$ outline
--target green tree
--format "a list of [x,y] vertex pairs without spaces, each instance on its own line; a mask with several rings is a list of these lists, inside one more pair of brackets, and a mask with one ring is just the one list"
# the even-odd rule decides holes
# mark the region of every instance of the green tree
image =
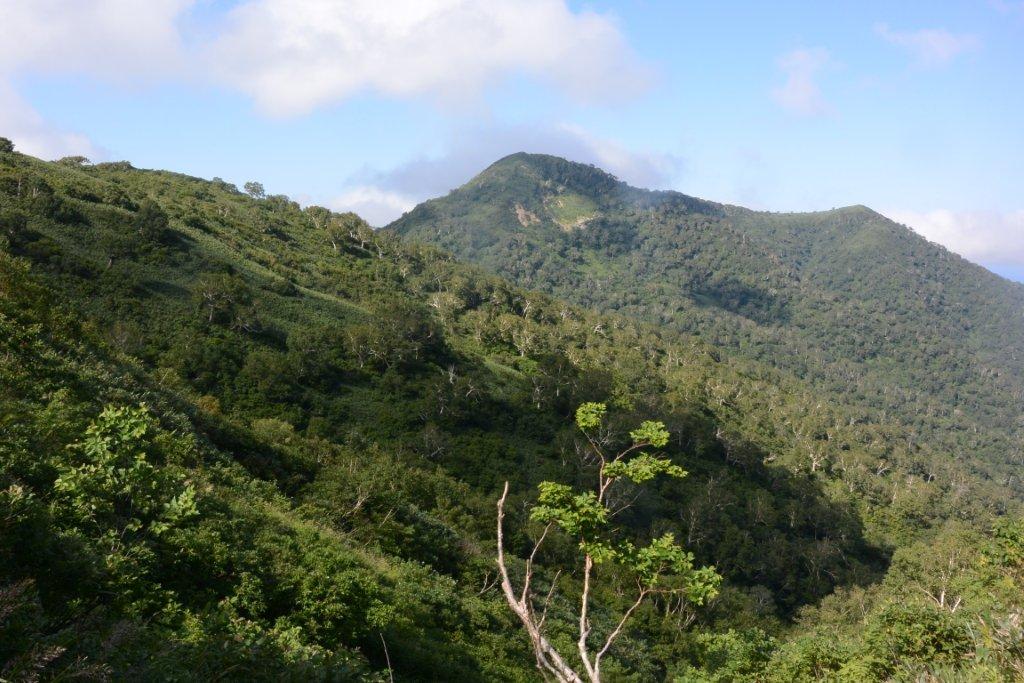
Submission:
[[200,278],[194,289],[194,296],[206,314],[207,322],[227,324],[232,330],[254,331],[260,326],[251,290],[245,281],[239,275],[220,273],[212,273]]
[[315,230],[322,233],[326,240],[330,243],[335,254],[339,254],[345,245],[354,246],[358,244],[361,251],[367,251],[367,243],[375,242],[375,236],[373,230],[356,214],[351,212],[341,213],[335,213],[326,208],[319,206],[310,206],[304,210]]
[[309,218],[315,230],[324,233],[327,238],[331,243],[336,254],[339,250],[339,246],[331,229],[331,225],[333,221],[333,213],[328,209],[321,206],[314,205],[306,208],[304,212]]
[[[688,668],[673,678],[674,683],[731,683],[735,681],[750,681],[763,679],[762,671],[771,656],[776,644],[774,639],[758,628],[739,631],[731,629],[723,633],[702,633],[696,636],[697,658],[700,665],[700,669]],[[789,679],[790,680],[814,680],[810,678]]]
[[68,523],[68,533],[82,536],[82,529],[99,531],[92,539],[103,560],[109,583],[129,600],[147,601],[153,598],[146,588],[150,584],[144,580],[146,569],[156,561],[151,546],[161,536],[198,513],[194,488],[168,469],[153,463],[150,456],[153,421],[145,405],[133,408],[108,406],[88,428],[83,439],[70,447],[75,456],[71,463],[63,467],[54,483],[53,516]]
[[144,242],[155,243],[162,242],[166,239],[169,225],[168,216],[155,201],[147,199],[140,204],[139,208],[132,221],[132,225],[137,234]]
[[15,238],[26,229],[28,221],[28,216],[22,211],[15,209],[5,207],[0,209],[0,233],[11,239]]
[[382,369],[405,365],[415,365],[425,357],[440,351],[443,347],[443,336],[423,307],[405,302],[382,302],[373,306],[374,319],[372,323],[362,323],[350,326],[345,331],[350,354],[355,357],[361,368],[368,365]]
[[134,408],[108,406],[87,429],[83,440],[72,445],[71,449],[79,454],[78,462],[64,470],[56,480],[54,487],[60,494],[63,509],[84,520],[88,519],[103,527],[120,531],[146,528],[155,535],[165,531],[170,525],[195,514],[194,491],[191,486],[184,485],[149,462],[145,448],[148,435],[152,429],[152,419],[145,405]]
[[954,665],[969,653],[973,647],[967,623],[945,610],[907,605],[891,604],[872,617],[866,626],[863,642],[864,652],[859,662],[853,662],[848,667],[866,666],[878,680],[887,680],[899,669],[910,669],[927,665]]
[[266,195],[264,187],[261,182],[252,181],[244,183],[243,188],[247,194],[256,199],[263,199]]
[[1024,567],[1024,520],[1017,518],[1002,519],[995,525],[992,532],[993,542],[987,552],[990,557],[999,566],[1008,571],[1014,579],[1019,581]]
[[14,152],[14,146],[13,142],[9,139],[4,137],[0,137],[0,153],[10,153]]
[[[631,444],[619,450],[608,450],[614,441],[605,427],[606,405],[599,403],[585,403],[576,410],[576,424],[586,439],[589,459],[596,464],[596,479],[588,490],[578,491],[569,485],[548,481],[539,483],[539,500],[530,513],[531,520],[544,526],[531,552],[518,591],[513,585],[504,548],[504,508],[509,490],[507,481],[497,505],[497,557],[503,593],[509,606],[526,628],[539,669],[560,681],[575,683],[584,680],[545,635],[547,610],[557,583],[555,579],[539,607],[533,590],[534,561],[544,540],[556,529],[577,543],[582,559],[582,585],[578,614],[578,655],[587,679],[593,683],[601,681],[601,662],[638,607],[654,594],[675,594],[698,606],[716,595],[721,578],[712,567],[694,568],[693,555],[678,545],[670,532],[639,547],[627,539],[621,539],[609,522],[614,513],[612,492],[619,483],[645,484],[660,474],[681,478],[688,473],[668,459],[642,451],[664,447],[670,438],[662,422],[646,421],[630,433]],[[611,630],[595,643],[590,639],[594,631],[591,615],[596,566],[614,563],[632,578],[634,598]]]

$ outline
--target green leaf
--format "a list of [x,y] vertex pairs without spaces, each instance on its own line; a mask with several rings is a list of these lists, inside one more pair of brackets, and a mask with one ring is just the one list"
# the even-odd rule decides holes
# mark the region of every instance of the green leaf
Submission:
[[608,464],[604,469],[605,476],[612,478],[626,477],[635,483],[640,484],[650,480],[659,474],[664,473],[674,477],[681,478],[686,476],[687,472],[666,458],[657,458],[646,453],[642,453],[627,461],[619,461]]
[[629,433],[635,444],[648,444],[657,448],[663,447],[668,443],[670,435],[663,422],[657,421],[644,421],[638,428]]
[[545,481],[537,485],[540,492],[537,505],[531,510],[531,519],[541,523],[555,523],[567,533],[573,536],[587,535],[607,523],[607,510],[598,500],[594,492],[577,493],[568,485]]
[[579,428],[583,430],[594,429],[600,427],[607,410],[607,406],[602,403],[589,402],[580,405],[576,412],[576,422]]
[[618,552],[611,544],[601,541],[588,541],[580,544],[580,548],[590,556],[594,564],[599,564],[614,561],[618,558]]

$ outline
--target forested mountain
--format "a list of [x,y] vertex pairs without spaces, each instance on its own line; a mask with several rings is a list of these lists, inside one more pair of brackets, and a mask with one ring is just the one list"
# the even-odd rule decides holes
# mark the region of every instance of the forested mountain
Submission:
[[[834,256],[804,249],[795,221],[771,225],[742,210],[627,189],[599,171],[545,158],[513,157],[439,204],[419,208],[402,224],[423,239],[464,227],[449,248],[498,257],[502,240],[532,248],[591,235],[595,245],[550,250],[566,272],[528,281],[585,304],[614,308],[602,295],[626,297],[619,313],[594,311],[510,283],[436,249],[370,229],[362,219],[226,183],[75,158],[43,163],[0,141],[0,306],[0,678],[15,680],[542,680],[529,641],[498,587],[495,504],[508,480],[504,543],[515,582],[531,574],[546,594],[546,633],[574,665],[582,576],[572,568],[586,545],[559,531],[531,558],[546,513],[559,517],[551,496],[593,476],[592,437],[573,425],[602,427],[599,443],[627,447],[634,434],[653,434],[660,460],[630,460],[671,473],[640,486],[619,481],[611,527],[626,539],[593,574],[591,628],[605,639],[632,601],[623,547],[642,561],[651,541],[671,534],[693,557],[676,556],[675,566],[712,566],[700,597],[657,592],[639,607],[603,663],[604,680],[767,681],[913,679],[920,675],[1011,681],[1023,672],[1021,619],[1024,534],[1010,462],[1017,418],[1001,398],[1016,386],[1016,371],[989,342],[1015,321],[988,317],[1019,295],[998,280],[982,281],[972,300],[941,278],[930,306],[946,328],[893,330],[901,340],[920,333],[922,348],[950,325],[948,312],[978,301],[986,312],[961,311],[977,359],[961,368],[956,337],[934,350],[907,349],[911,362],[884,392],[872,383],[894,359],[854,356],[850,348],[872,348],[870,337],[812,351],[817,328],[797,335],[799,312],[813,307],[796,297]],[[622,215],[675,216],[706,236],[732,230],[732,253],[697,248],[706,289],[675,301],[649,277],[650,293],[626,294],[627,264],[640,262],[605,202],[617,192]],[[945,353],[955,395],[903,390]],[[878,283],[840,285],[849,272],[813,286],[814,293],[883,286]],[[877,227],[856,232],[847,260],[889,224],[872,217]],[[583,277],[597,299],[586,299],[557,277]],[[750,275],[763,261],[768,238],[780,243],[764,275]],[[848,294],[818,316],[856,313]],[[669,270],[677,295],[691,285],[683,270]],[[833,215],[838,232],[859,219],[856,211]],[[579,173],[595,195],[566,190]],[[879,272],[902,262],[895,251],[880,260]],[[650,268],[669,268],[671,259],[650,253]],[[538,174],[547,167],[566,169],[562,181]],[[932,274],[926,250],[913,268]],[[978,379],[976,364],[988,364],[992,379]],[[606,423],[587,415],[606,404]],[[906,253],[926,248],[907,236]],[[855,329],[841,316],[831,329]]]
[[830,401],[841,400],[856,411],[850,417],[897,425],[910,449],[933,448],[945,459],[983,460],[988,475],[1024,492],[1017,469],[1022,463],[1024,375],[1024,287],[994,275],[863,206],[803,214],[757,212],[673,193],[638,190],[595,168],[544,155],[518,154],[502,159],[447,196],[424,203],[394,223],[390,229],[410,239],[434,244],[520,284],[599,310],[614,312],[694,335],[722,351],[769,364],[809,384]]

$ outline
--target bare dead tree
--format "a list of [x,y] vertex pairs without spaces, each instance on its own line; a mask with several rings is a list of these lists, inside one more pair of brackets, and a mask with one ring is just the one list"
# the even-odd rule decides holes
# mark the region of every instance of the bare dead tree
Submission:
[[558,681],[566,683],[583,683],[583,679],[570,667],[542,633],[548,607],[556,582],[553,581],[540,615],[538,616],[533,605],[531,582],[533,577],[532,564],[536,554],[551,527],[550,523],[535,544],[528,561],[521,591],[517,597],[509,576],[505,556],[503,531],[504,507],[508,494],[509,486],[507,480],[504,485],[503,493],[497,504],[497,561],[501,578],[501,587],[509,606],[523,624],[530,639],[538,667],[541,671],[554,676]]
[[[606,452],[607,443],[601,436],[604,404],[589,403],[581,406],[576,415],[576,422],[588,442],[591,461],[597,466],[597,478],[593,489],[578,494],[571,486],[549,482],[541,482],[538,504],[531,512],[531,519],[544,525],[526,560],[520,586],[514,586],[508,567],[504,535],[505,507],[509,491],[508,481],[497,503],[497,561],[502,591],[509,606],[525,627],[539,670],[561,683],[601,683],[601,661],[622,633],[637,609],[652,595],[685,595],[693,604],[700,604],[716,594],[720,578],[712,568],[693,569],[693,556],[676,544],[670,533],[639,549],[628,541],[621,542],[613,539],[607,524],[622,502],[610,495],[617,480],[625,478],[638,485],[661,474],[682,478],[687,473],[666,459],[639,452],[646,447],[661,448],[669,442],[669,435],[661,422],[645,422],[629,434],[633,443],[622,450]],[[545,636],[544,628],[560,574],[556,573],[542,599],[534,591],[535,562],[542,544],[556,528],[577,540],[582,551],[582,582],[579,602],[577,652],[583,671],[582,676]],[[590,642],[594,629],[591,619],[595,566],[605,562],[614,562],[628,571],[635,579],[635,597],[615,624],[597,644]],[[667,586],[659,582],[671,576],[682,581]]]

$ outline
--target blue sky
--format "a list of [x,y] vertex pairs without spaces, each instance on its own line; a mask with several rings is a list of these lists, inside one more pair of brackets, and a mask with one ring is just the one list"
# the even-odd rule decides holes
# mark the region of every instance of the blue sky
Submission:
[[361,212],[376,225],[385,222],[416,202],[462,183],[497,157],[520,149],[558,154],[604,167],[634,184],[677,190],[715,200],[774,210],[808,210],[860,203],[869,205],[997,272],[1024,279],[1024,2],[1017,0],[946,2],[702,2],[519,0],[248,0],[8,0],[0,5],[0,135],[11,137],[22,150],[49,158],[75,153],[238,182],[258,178],[272,193]]

